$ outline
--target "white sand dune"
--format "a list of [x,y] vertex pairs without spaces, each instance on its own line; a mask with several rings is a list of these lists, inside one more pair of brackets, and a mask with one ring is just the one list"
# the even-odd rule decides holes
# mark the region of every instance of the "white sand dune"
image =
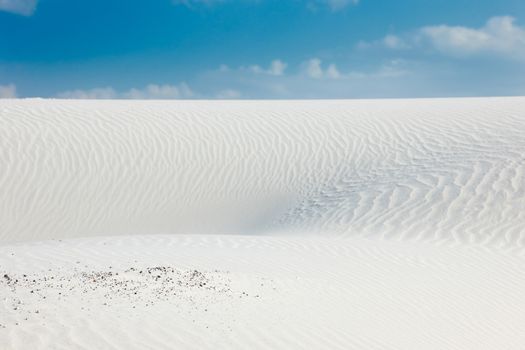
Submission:
[[498,98],[491,99],[328,101],[239,102],[41,101],[5,101],[0,104],[0,158],[2,169],[0,176],[0,238],[5,241],[91,236],[95,234],[214,233],[264,234],[283,231],[392,237],[406,239],[489,243],[510,246],[523,245],[525,215],[525,98]]
[[106,101],[0,100],[0,349],[201,349],[205,348],[316,349],[521,349],[525,348],[525,125],[525,97],[507,98],[336,101]]

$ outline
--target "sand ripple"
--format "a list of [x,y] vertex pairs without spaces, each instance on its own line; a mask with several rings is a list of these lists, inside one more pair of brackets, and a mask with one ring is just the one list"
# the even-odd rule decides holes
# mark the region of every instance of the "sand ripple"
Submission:
[[512,248],[524,246],[525,227],[525,98],[485,98],[475,99],[337,101],[200,102],[196,101],[70,101],[34,100],[0,101],[0,242],[101,235],[169,233],[244,234],[301,233],[379,237],[402,240],[421,240],[454,243],[480,243]]

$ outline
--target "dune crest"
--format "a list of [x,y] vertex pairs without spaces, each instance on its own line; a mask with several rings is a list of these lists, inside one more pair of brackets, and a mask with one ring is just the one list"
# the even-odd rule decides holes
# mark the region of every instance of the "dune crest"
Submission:
[[313,234],[367,236],[433,241],[490,243],[500,246],[521,246],[525,225],[525,98],[478,98],[472,99],[317,101],[102,101],[0,100],[0,242],[7,242],[102,235],[173,233],[240,234],[307,233]]

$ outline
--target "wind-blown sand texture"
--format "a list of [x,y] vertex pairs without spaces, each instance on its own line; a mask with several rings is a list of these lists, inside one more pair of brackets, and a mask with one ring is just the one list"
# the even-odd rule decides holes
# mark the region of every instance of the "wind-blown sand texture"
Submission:
[[0,100],[0,349],[218,349],[525,349],[525,98],[322,101],[104,101]]

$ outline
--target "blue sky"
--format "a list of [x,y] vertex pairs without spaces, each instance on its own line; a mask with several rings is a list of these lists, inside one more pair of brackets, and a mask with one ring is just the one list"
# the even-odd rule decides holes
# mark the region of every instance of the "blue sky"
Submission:
[[368,98],[525,95],[525,1],[521,0],[182,0],[0,0],[0,97],[123,98]]

